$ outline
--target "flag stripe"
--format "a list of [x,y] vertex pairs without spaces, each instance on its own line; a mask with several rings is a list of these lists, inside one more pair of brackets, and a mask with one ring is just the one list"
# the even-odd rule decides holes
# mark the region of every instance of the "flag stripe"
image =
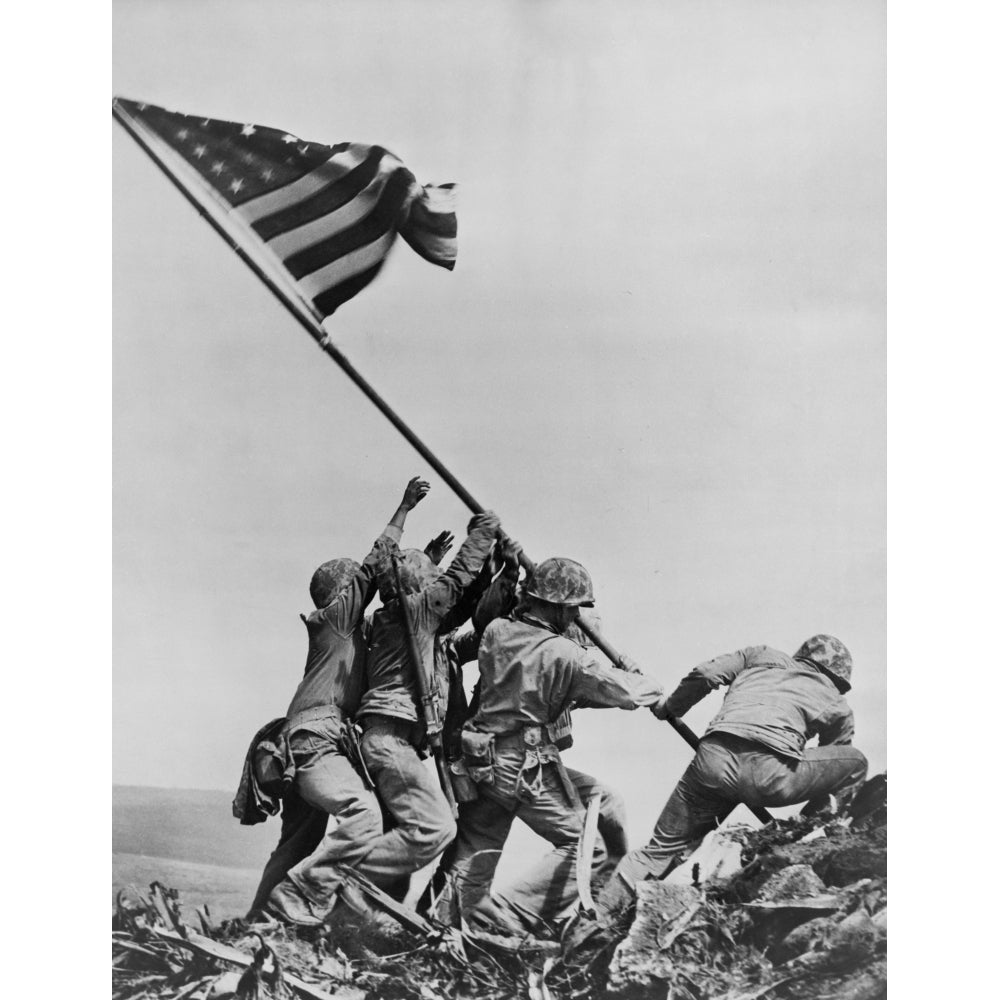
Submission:
[[[359,222],[375,209],[392,174],[383,172],[376,175],[369,184],[345,203],[302,225],[268,239],[268,245],[281,257],[288,257],[324,239],[333,231],[343,231]],[[258,222],[254,227],[257,231]]]
[[407,171],[397,170],[390,178],[374,208],[364,218],[344,231],[335,232],[326,238],[284,259],[285,266],[297,280],[333,262],[338,258],[374,242],[388,232],[394,236],[394,225],[409,193],[410,181]]
[[290,183],[263,194],[242,204],[237,211],[248,222],[253,223],[289,208],[315,195],[348,175],[366,160],[365,148],[354,144],[337,153],[315,168]]
[[358,293],[376,277],[384,264],[384,259],[374,266],[347,279],[315,297],[313,301],[318,311],[325,316],[332,314],[338,307]]
[[415,252],[428,261],[451,270],[455,268],[454,241],[417,235],[411,230],[401,230],[400,235]]
[[457,233],[457,221],[453,213],[440,213],[428,211],[424,205],[416,204],[408,224],[400,228],[406,229],[413,228],[434,237],[447,238],[454,238]]
[[454,267],[456,226],[452,185],[421,186],[400,160],[382,147],[355,143],[326,144],[307,142],[282,130],[185,114],[146,104],[116,99],[116,111],[136,129],[165,150],[160,161],[174,178],[204,206],[233,241],[287,286],[288,294],[324,319],[376,277],[397,236],[402,234],[418,254],[441,267]]
[[380,238],[338,258],[322,268],[307,275],[297,282],[299,286],[309,298],[314,300],[320,294],[367,269],[383,260],[392,244],[395,233],[389,232]]
[[309,196],[255,221],[252,227],[266,240],[317,219],[344,206],[368,187],[379,176],[387,176],[399,165],[393,156],[374,151],[356,167]]

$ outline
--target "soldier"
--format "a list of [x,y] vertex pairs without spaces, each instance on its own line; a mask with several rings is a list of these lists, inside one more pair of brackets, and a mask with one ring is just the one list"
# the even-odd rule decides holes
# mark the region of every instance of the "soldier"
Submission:
[[[456,903],[465,919],[517,933],[537,932],[575,898],[575,849],[582,829],[583,811],[579,796],[561,760],[554,723],[572,704],[630,709],[659,702],[662,686],[645,676],[607,667],[562,633],[578,616],[580,607],[593,605],[593,583],[584,567],[570,559],[551,558],[538,565],[526,587],[524,603],[509,617],[496,619],[484,631],[479,650],[481,689],[478,711],[463,732],[464,762],[478,789],[479,799],[462,804],[453,872],[457,901],[446,892],[439,903],[439,915],[452,920]],[[532,872],[497,902],[490,899],[490,889],[499,857],[515,818],[519,818],[554,847]],[[606,852],[599,842],[594,855],[594,871],[602,865]]]
[[[567,767],[567,772],[583,803],[588,803],[594,794],[601,794],[601,800],[597,826],[608,856],[602,868],[602,875],[613,871],[628,849],[626,810],[624,799],[618,791],[583,772]],[[564,634],[587,650],[594,649],[594,642],[580,628],[578,622],[572,622]],[[584,616],[581,611],[580,619],[584,620],[595,631],[600,631],[601,618],[593,613]],[[572,746],[571,717],[568,711],[565,718],[567,733],[565,738],[566,746],[559,743],[560,751]],[[626,668],[631,672],[639,671],[638,667],[629,657],[621,656]]]
[[499,519],[490,511],[471,518],[467,537],[445,573],[420,550],[404,550],[399,568],[400,595],[389,563],[383,563],[378,572],[378,588],[384,605],[374,614],[367,666],[368,687],[357,715],[364,731],[361,743],[362,756],[394,825],[370,843],[359,866],[378,885],[389,890],[437,857],[456,833],[450,806],[435,776],[423,763],[426,729],[417,681],[398,602],[405,599],[425,675],[437,684],[442,715],[448,698],[448,677],[440,667],[448,662],[441,648],[440,628],[479,573],[499,532]]
[[[294,786],[284,794],[280,842],[268,861],[248,916],[252,918],[264,911],[287,922],[306,925],[320,924],[335,902],[334,888],[321,874],[333,865],[355,863],[382,830],[382,815],[375,796],[345,752],[353,735],[352,720],[364,691],[366,642],[363,613],[376,593],[376,572],[381,560],[398,546],[407,515],[429,491],[429,483],[415,477],[408,483],[396,512],[361,565],[346,557],[324,562],[311,577],[310,594],[317,610],[301,616],[309,634],[305,673],[287,710],[284,731],[295,766]],[[337,820],[329,833],[325,835],[329,815]]]
[[[586,805],[596,793],[600,795],[600,804],[597,824],[597,829],[604,846],[606,857],[598,872],[594,874],[594,885],[596,889],[598,881],[612,874],[617,865],[628,851],[628,839],[626,827],[626,809],[624,800],[620,793],[591,775],[567,766],[565,770],[582,804]],[[563,634],[587,650],[594,649],[594,643],[579,626],[578,621],[583,619],[593,629],[599,631],[601,618],[593,613],[585,615],[581,612],[579,620],[570,624]],[[556,747],[563,753],[573,745],[571,709],[566,709],[553,724]],[[622,656],[626,669],[632,672],[638,671],[638,667],[630,658]],[[504,891],[493,890],[493,895],[502,903],[511,904]]]
[[[625,857],[596,902],[606,922],[622,916],[631,908],[638,880],[663,878],[695,848],[700,841],[741,802],[751,806],[784,806],[806,801],[805,814],[827,807],[831,793],[840,809],[847,805],[867,776],[867,758],[851,744],[854,732],[853,715],[843,695],[851,688],[852,657],[841,641],[829,635],[817,635],[805,641],[793,657],[767,646],[750,647],[700,664],[683,679],[671,696],[652,709],[659,718],[682,716],[714,688],[729,685],[721,710],[709,725],[696,754],[661,813],[649,843]],[[805,748],[806,741],[818,735],[818,747]]]

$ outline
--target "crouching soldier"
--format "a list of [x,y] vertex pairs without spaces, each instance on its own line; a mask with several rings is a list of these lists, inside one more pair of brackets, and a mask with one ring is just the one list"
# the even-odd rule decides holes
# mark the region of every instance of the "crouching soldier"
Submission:
[[[484,631],[479,650],[480,698],[477,712],[463,732],[464,761],[470,776],[477,781],[478,799],[462,804],[453,871],[453,894],[445,893],[439,904],[440,919],[453,920],[456,908],[466,920],[516,934],[540,931],[575,899],[575,852],[585,813],[575,787],[562,762],[556,741],[560,737],[555,723],[570,706],[635,708],[657,704],[663,693],[659,684],[637,672],[627,672],[602,665],[586,650],[562,634],[577,617],[581,606],[593,606],[591,577],[580,564],[565,558],[552,558],[538,565],[526,586],[524,601],[511,617],[495,619]],[[553,850],[499,901],[491,900],[490,891],[498,859],[516,817],[552,845]],[[593,866],[596,872],[607,856],[600,841],[594,851]]]
[[[388,560],[379,569],[378,584],[383,606],[374,615],[367,664],[367,687],[358,714],[363,731],[361,746],[363,758],[394,826],[368,844],[358,867],[378,886],[392,892],[409,876],[435,859],[455,835],[455,823],[450,805],[433,771],[425,766],[427,732],[425,711],[420,692],[422,680],[437,691],[437,710],[443,714],[448,697],[447,658],[441,649],[441,625],[478,575],[496,539],[500,523],[496,515],[488,511],[471,518],[468,535],[446,571],[442,571],[423,551],[404,550],[396,573]],[[412,638],[420,663],[413,664],[409,646]],[[401,612],[400,601],[406,601],[406,620]]]
[[[705,836],[740,803],[764,807],[807,803],[803,813],[826,808],[832,793],[840,809],[847,805],[867,776],[866,756],[850,745],[854,734],[853,714],[844,697],[851,686],[852,658],[843,643],[830,635],[816,635],[806,641],[793,656],[763,645],[721,656],[693,668],[671,695],[652,710],[661,718],[682,716],[714,688],[730,686],[720,710],[709,725],[694,757],[663,809],[649,843],[627,855],[595,903],[606,923],[622,916],[631,908],[637,881],[662,878],[687,857]],[[818,735],[818,747],[805,748],[806,741]]]
[[[248,917],[255,918],[262,910],[292,924],[319,925],[336,901],[336,883],[326,876],[337,864],[354,864],[382,832],[382,818],[378,800],[359,772],[352,720],[364,691],[366,644],[364,612],[376,593],[377,566],[397,547],[408,512],[423,498],[430,486],[416,477],[409,482],[395,514],[360,566],[348,557],[323,562],[311,578],[310,593],[317,610],[302,616],[309,636],[305,672],[286,713],[284,732],[294,763],[294,782],[283,798],[280,842],[266,865]],[[329,816],[336,821],[327,835],[326,830]]]

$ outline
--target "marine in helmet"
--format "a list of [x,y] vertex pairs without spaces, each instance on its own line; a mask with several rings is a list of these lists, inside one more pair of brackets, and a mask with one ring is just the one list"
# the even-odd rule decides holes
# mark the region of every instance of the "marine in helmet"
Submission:
[[[627,672],[603,665],[587,650],[564,634],[583,608],[595,603],[591,578],[583,566],[568,558],[551,558],[539,564],[524,587],[524,599],[510,616],[498,618],[486,627],[479,646],[480,693],[477,711],[462,733],[463,761],[470,777],[477,782],[478,799],[461,804],[451,890],[442,896],[438,909],[440,919],[454,920],[458,912],[468,921],[515,933],[540,933],[575,897],[575,853],[584,818],[579,793],[563,764],[558,747],[557,721],[573,704],[629,709],[656,704],[663,695],[660,684],[638,672]],[[552,845],[552,849],[528,875],[498,899],[491,899],[490,890],[500,854],[516,817]],[[594,871],[601,867],[607,854],[599,840],[594,855]]]
[[[621,916],[631,908],[637,881],[663,878],[693,850],[703,838],[741,802],[753,807],[785,806],[805,802],[804,813],[835,807],[844,808],[864,781],[867,771],[867,758],[851,744],[854,733],[853,714],[844,697],[851,687],[852,657],[844,644],[833,636],[822,634],[807,639],[792,656],[767,646],[755,646],[715,658],[692,669],[671,695],[652,709],[659,718],[680,717],[715,688],[729,686],[721,708],[708,727],[695,756],[662,811],[649,842],[624,858],[596,903],[605,919]],[[805,746],[815,736],[819,745]]]
[[[624,798],[618,791],[588,773],[566,766],[565,771],[582,804],[587,805],[595,794],[600,796],[597,830],[605,849],[605,859],[599,870],[592,875],[592,886],[595,892],[601,881],[609,877],[628,850],[627,816]],[[580,612],[580,617],[569,625],[563,634],[588,651],[594,648],[594,641],[578,626],[581,618],[592,630],[600,632],[601,618],[591,610]],[[553,734],[557,747],[563,755],[573,744],[571,706],[553,722]],[[502,906],[517,908],[519,902],[505,890],[493,889],[492,893]],[[640,669],[629,658],[623,656],[626,668],[632,671]],[[523,894],[525,885],[516,889],[517,894]],[[529,885],[529,895],[534,890]]]
[[[294,785],[283,795],[281,833],[278,845],[266,865],[249,914],[252,919],[263,910],[289,923],[308,925],[320,923],[336,900],[322,874],[337,865],[358,863],[369,843],[383,832],[379,803],[343,750],[346,732],[359,706],[365,682],[366,634],[364,611],[375,596],[377,569],[389,552],[396,551],[407,515],[428,492],[430,484],[416,477],[407,484],[401,503],[361,565],[349,558],[336,558],[323,563],[314,573],[308,589],[316,610],[301,616],[308,632],[308,649],[304,674],[288,707],[283,732],[295,765]],[[327,820],[332,815],[337,820],[326,834]]]
[[[628,850],[626,809],[624,799],[618,791],[586,773],[567,767],[567,771],[583,803],[587,803],[594,794],[601,794],[601,801],[597,827],[607,853],[607,859],[601,873],[610,873]],[[594,641],[578,626],[581,618],[594,632],[601,633],[601,617],[592,611],[585,613],[581,611],[580,618],[569,626],[564,634],[587,650],[594,649]],[[567,747],[560,742],[560,750],[566,749],[572,743],[572,720],[569,710],[565,716],[567,735],[564,739]],[[626,669],[634,672],[640,669],[628,656],[622,656]]]
[[363,858],[364,872],[377,886],[398,895],[410,875],[434,860],[455,835],[455,820],[434,772],[424,766],[426,729],[417,681],[399,604],[405,600],[416,646],[426,676],[435,677],[443,716],[448,699],[447,659],[441,649],[442,629],[458,627],[451,615],[478,577],[499,533],[500,521],[493,512],[484,512],[471,518],[466,538],[445,572],[424,551],[404,550],[398,564],[399,586],[388,559],[378,569],[378,587],[383,606],[374,613],[366,669],[367,687],[357,714],[362,728],[361,753],[391,820],[391,827],[371,842]]

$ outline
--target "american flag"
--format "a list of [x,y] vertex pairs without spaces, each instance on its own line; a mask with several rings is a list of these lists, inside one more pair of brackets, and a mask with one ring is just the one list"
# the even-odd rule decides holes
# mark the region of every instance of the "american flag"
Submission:
[[344,142],[331,145],[306,141],[281,130],[252,124],[222,121],[174,112],[149,104],[115,97],[114,106],[187,188],[215,205],[246,239],[270,256],[321,320],[368,285],[379,272],[398,233],[424,259],[451,270],[455,266],[457,222],[453,209],[453,184],[421,186],[398,158],[381,146]]

